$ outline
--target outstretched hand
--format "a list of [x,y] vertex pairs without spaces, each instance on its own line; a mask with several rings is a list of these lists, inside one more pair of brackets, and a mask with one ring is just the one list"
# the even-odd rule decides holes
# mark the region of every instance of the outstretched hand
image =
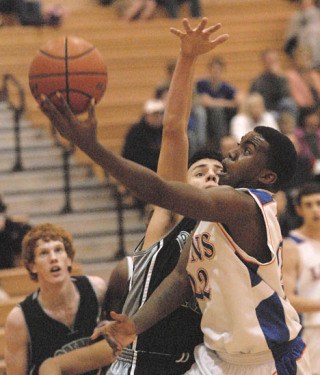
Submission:
[[228,40],[229,36],[228,34],[223,34],[211,40],[211,36],[214,32],[218,31],[221,27],[221,23],[206,28],[208,20],[205,16],[195,28],[191,28],[190,24],[188,19],[183,19],[183,23],[184,31],[179,30],[175,28],[170,28],[170,31],[175,35],[179,37],[181,41],[181,53],[187,56],[194,57],[204,54],[214,49],[218,45],[223,43]]
[[119,345],[117,346],[125,347],[132,343],[136,337],[136,330],[134,322],[127,316],[123,314],[118,314],[113,312],[109,313],[114,321],[104,321],[100,326],[96,327],[90,339],[94,339],[102,335],[106,336],[115,341]]
[[47,116],[51,123],[58,131],[62,136],[74,144],[85,150],[95,144],[97,135],[96,136],[97,123],[95,113],[94,100],[93,98],[88,109],[88,117],[84,120],[80,120],[74,115],[64,97],[58,92],[56,95],[56,101],[60,105],[55,106],[49,98],[43,95],[41,97],[41,102],[40,107],[42,112]]

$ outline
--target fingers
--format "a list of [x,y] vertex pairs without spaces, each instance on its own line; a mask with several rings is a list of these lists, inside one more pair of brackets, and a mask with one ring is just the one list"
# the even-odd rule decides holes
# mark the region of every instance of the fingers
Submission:
[[224,34],[222,35],[217,37],[217,38],[210,42],[212,44],[210,45],[216,46],[223,43],[229,39],[229,34]]
[[107,334],[104,334],[104,338],[112,349],[113,351],[113,355],[115,356],[119,355],[123,348],[121,344],[116,341],[113,337]]
[[216,24],[212,26],[211,26],[204,30],[204,33],[211,34],[218,30],[223,26],[221,25],[223,24],[219,23],[217,24]]
[[91,336],[90,335],[91,340],[94,340],[99,337],[105,333],[105,326],[107,324],[104,324],[104,325],[98,326],[95,328]]
[[95,112],[95,100],[96,99],[92,98],[88,109],[88,119],[90,123],[95,124],[97,122]]
[[70,107],[64,97],[60,92],[57,92],[56,95],[59,101],[59,109],[60,111],[68,121],[71,124],[69,125],[73,125],[75,117],[75,116],[71,110]]
[[129,319],[128,318],[126,315],[122,314],[117,314],[116,312],[112,311],[111,310],[110,315],[115,321],[119,322],[119,323],[124,322]]

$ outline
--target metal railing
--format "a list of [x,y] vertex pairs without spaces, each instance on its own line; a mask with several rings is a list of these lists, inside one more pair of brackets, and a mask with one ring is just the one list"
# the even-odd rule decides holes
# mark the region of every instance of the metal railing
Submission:
[[[9,108],[13,110],[14,120],[15,149],[15,162],[12,171],[22,171],[23,167],[21,149],[21,138],[20,123],[21,117],[25,110],[25,94],[24,90],[22,86],[15,77],[11,74],[5,74],[3,77],[2,87],[1,92],[3,101],[6,101],[9,106]],[[18,103],[17,104],[10,95],[11,90],[9,85],[13,85],[17,91],[17,99]]]
[[[20,123],[21,117],[25,111],[25,93],[23,87],[13,75],[9,74],[5,74],[3,77],[2,89],[0,90],[1,100],[6,102],[13,111],[14,119],[15,149],[15,161],[12,170],[15,172],[24,170],[22,158],[21,145],[21,130]],[[55,143],[62,151],[62,165],[64,185],[64,205],[60,211],[61,214],[72,213],[73,211],[71,200],[71,185],[70,162],[70,158],[75,151],[75,146],[70,143],[63,143],[59,137],[56,130],[52,125],[51,130]],[[116,201],[117,221],[118,227],[117,231],[118,243],[118,248],[114,258],[115,260],[122,259],[125,255],[125,232],[123,211],[128,208],[123,203],[123,199],[121,193],[119,193],[115,185],[112,188]],[[17,103],[10,97],[11,91],[10,85],[13,85],[17,91]]]

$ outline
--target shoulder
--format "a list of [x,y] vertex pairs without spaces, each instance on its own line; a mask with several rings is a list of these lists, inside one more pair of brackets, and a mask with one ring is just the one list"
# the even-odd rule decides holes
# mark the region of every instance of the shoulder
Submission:
[[286,237],[283,241],[283,256],[284,264],[288,264],[290,265],[297,264],[299,261],[299,255],[297,243],[290,237]]
[[6,328],[6,332],[15,332],[26,331],[27,327],[26,326],[26,322],[21,307],[17,304],[10,312],[7,317],[5,326]]
[[96,294],[99,301],[100,302],[102,302],[106,291],[107,287],[106,281],[100,277],[96,276],[87,276],[87,277],[93,288]]

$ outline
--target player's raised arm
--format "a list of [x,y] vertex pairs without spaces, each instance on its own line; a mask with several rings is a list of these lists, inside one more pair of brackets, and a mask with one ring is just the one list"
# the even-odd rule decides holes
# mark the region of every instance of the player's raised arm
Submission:
[[[191,27],[189,21],[185,19],[183,21],[183,31],[171,27],[171,32],[180,39],[180,48],[174,72],[169,89],[164,116],[162,138],[157,174],[166,180],[186,182],[188,161],[188,151],[189,149],[187,128],[192,105],[193,85],[195,63],[199,55],[209,52],[227,39],[226,35],[217,38],[215,43],[210,42],[210,35],[216,32],[222,27],[218,24],[206,30],[207,19],[203,18],[199,24],[194,28]],[[145,237],[143,247],[147,248],[152,244],[165,235],[177,222],[181,216],[175,214],[169,210],[165,210],[159,207],[156,207],[148,226]]]

